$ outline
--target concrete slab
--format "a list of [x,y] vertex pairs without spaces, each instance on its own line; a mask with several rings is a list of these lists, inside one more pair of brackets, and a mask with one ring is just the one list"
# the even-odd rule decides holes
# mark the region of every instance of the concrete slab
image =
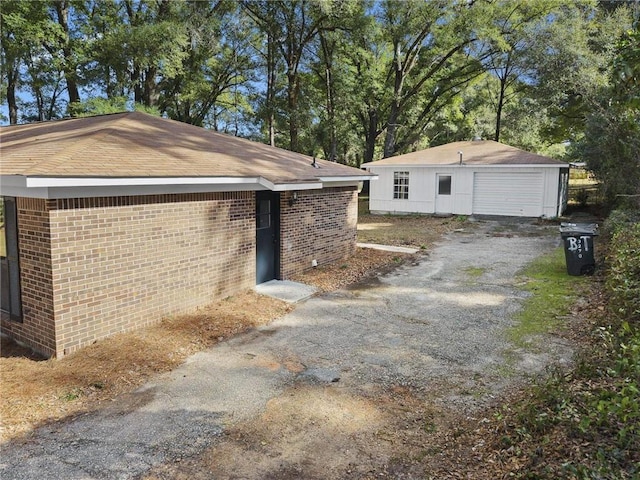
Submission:
[[257,293],[279,299],[291,303],[297,303],[305,300],[317,293],[318,289],[312,286],[287,280],[275,280],[275,279],[256,286],[255,289]]
[[412,254],[416,253],[420,250],[417,248],[407,247],[393,246],[377,244],[367,243],[357,243],[357,246],[363,248],[368,248],[386,251],[392,252]]

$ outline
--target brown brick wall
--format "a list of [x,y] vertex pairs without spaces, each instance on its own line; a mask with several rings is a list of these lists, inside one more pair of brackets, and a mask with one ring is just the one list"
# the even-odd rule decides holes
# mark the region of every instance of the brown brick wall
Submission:
[[21,280],[22,314],[22,322],[12,321],[3,315],[2,324],[3,332],[46,356],[55,355],[56,350],[55,341],[54,308],[50,243],[50,224],[45,200],[18,197],[16,202],[18,221],[20,274]]
[[296,192],[297,200],[292,207],[288,204],[293,192],[281,193],[281,228],[280,275],[283,280],[312,267],[312,259],[317,260],[319,266],[341,260],[354,252],[357,233],[357,191],[355,187],[340,187]]
[[15,322],[2,315],[2,332],[46,355],[62,356],[98,339],[157,321],[163,316],[184,312],[253,285],[255,281],[255,234],[253,193],[231,193],[51,200],[17,198],[23,321]]
[[[3,331],[43,353],[60,357],[99,339],[156,322],[164,316],[188,311],[255,284],[255,195],[251,192],[50,200],[17,198],[23,311],[23,324],[2,318]],[[310,268],[313,258],[321,265],[341,260],[355,249],[357,216],[357,193],[355,188],[346,187],[312,191],[299,191],[297,203],[289,207],[290,192],[281,194],[281,225],[280,278],[286,278]]]
[[122,197],[100,199],[58,200],[50,212],[51,224],[53,278],[56,315],[57,356],[61,356],[101,338],[156,322],[163,316],[185,312],[242,289],[252,287],[255,282],[255,249],[254,198],[252,192],[211,194]]

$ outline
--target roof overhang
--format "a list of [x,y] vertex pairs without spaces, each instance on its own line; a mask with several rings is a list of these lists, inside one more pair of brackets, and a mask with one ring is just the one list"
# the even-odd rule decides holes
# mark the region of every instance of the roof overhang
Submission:
[[396,169],[401,168],[479,168],[559,168],[569,168],[569,163],[545,164],[479,164],[475,163],[471,164],[467,163],[434,164],[418,163],[392,164],[380,164],[376,162],[370,162],[362,165],[361,168],[368,170],[372,168],[392,168]]
[[206,177],[202,176],[190,177],[62,177],[41,176],[0,175],[0,188],[2,195],[49,199],[144,195],[242,191],[255,191],[268,190],[278,192],[297,190],[315,190],[327,187],[355,185],[364,180],[375,179],[375,175],[331,177],[322,177],[305,181],[275,183],[263,177]]

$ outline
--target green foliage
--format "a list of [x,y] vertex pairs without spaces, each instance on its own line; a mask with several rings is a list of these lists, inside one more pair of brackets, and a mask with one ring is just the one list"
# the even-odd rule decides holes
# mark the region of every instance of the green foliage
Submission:
[[640,70],[636,61],[640,56],[640,27],[637,22],[634,30],[627,31],[615,42],[609,67],[610,83],[599,88],[590,99],[590,111],[586,116],[584,136],[573,148],[573,157],[585,161],[603,185],[606,198],[609,204],[616,206],[630,204],[640,208],[640,93]]
[[528,280],[521,288],[533,294],[525,300],[522,309],[516,317],[517,323],[507,331],[508,338],[518,346],[524,347],[529,345],[533,336],[546,333],[557,327],[561,318],[568,313],[569,308],[586,284],[588,280],[584,277],[572,277],[567,274],[563,248],[559,247],[550,254],[539,257],[526,267],[521,274]]
[[640,222],[637,222],[618,227],[613,236],[611,244],[612,253],[610,260],[610,269],[606,284],[610,297],[610,305],[614,315],[640,329]]
[[603,231],[611,237],[619,232],[626,230],[631,224],[640,223],[640,211],[635,209],[618,209],[611,212],[605,221],[603,227]]
[[95,97],[82,102],[76,103],[70,106],[72,116],[82,117],[115,113],[123,112],[128,110],[127,105],[128,101],[126,97],[115,97],[109,98]]
[[504,424],[498,444],[526,466],[513,473],[514,478],[554,479],[559,478],[612,479],[639,478],[640,471],[640,348],[640,223],[624,221],[631,215],[618,212],[607,221],[608,229],[613,233],[608,260],[609,268],[605,284],[608,295],[608,310],[597,332],[596,342],[580,354],[572,371],[554,369],[548,378],[535,386],[529,397],[512,407],[505,406],[495,417]]
[[156,107],[139,104],[133,104],[125,97],[115,97],[109,98],[95,97],[82,102],[78,102],[70,105],[70,109],[72,116],[82,117],[111,114],[134,110],[158,116],[160,116],[160,112]]
[[637,194],[638,176],[638,84],[638,32],[631,28],[632,11],[625,2],[530,0],[526,2],[433,0],[289,0],[205,0],[180,2],[168,0],[70,0],[0,1],[2,52],[0,92],[12,123],[115,111],[135,104],[180,121],[251,138],[356,166],[365,161],[477,136],[494,139],[500,118],[500,140],[530,151],[562,155],[561,141],[571,140],[575,156],[587,159],[607,187],[608,196]]

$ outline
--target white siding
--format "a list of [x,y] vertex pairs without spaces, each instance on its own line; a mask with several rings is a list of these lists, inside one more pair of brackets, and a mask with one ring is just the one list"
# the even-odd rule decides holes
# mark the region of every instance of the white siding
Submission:
[[[427,169],[419,167],[376,167],[370,169],[371,173],[377,174],[379,179],[370,182],[370,210],[374,212],[387,213],[432,213],[434,206],[434,187],[431,183],[430,178],[436,178]],[[393,180],[395,171],[409,171],[409,200],[393,199]]]
[[[452,174],[453,214],[460,215],[480,214],[535,217],[555,217],[558,213],[559,185],[559,175],[560,167],[514,166],[448,166],[427,165],[423,166],[380,166],[370,165],[369,170],[380,178],[370,183],[370,210],[375,213],[435,213],[436,181],[436,174]],[[393,199],[393,171],[409,171],[409,200]]]

